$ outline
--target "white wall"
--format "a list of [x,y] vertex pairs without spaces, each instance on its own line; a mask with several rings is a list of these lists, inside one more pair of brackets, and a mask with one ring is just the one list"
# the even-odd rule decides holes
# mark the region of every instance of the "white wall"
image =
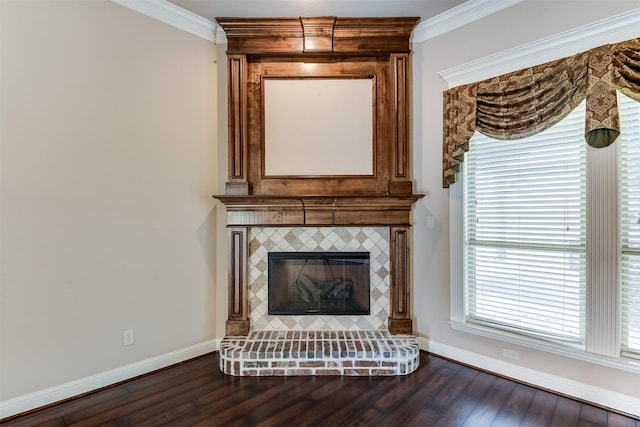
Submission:
[[[221,337],[225,329],[215,314],[226,311],[226,298],[216,285],[216,244],[224,230],[219,227],[220,209],[210,195],[221,192],[218,139],[218,50],[214,44],[108,1],[1,1],[1,113],[0,402]],[[123,347],[123,329],[135,329],[135,345]]]
[[[413,103],[414,173],[418,191],[431,193],[419,203],[414,212],[414,234],[413,238],[414,256],[414,310],[418,335],[424,337],[436,347],[447,348],[450,355],[463,354],[467,351],[481,358],[495,359],[496,365],[505,363],[502,353],[503,346],[519,351],[520,361],[509,361],[516,365],[570,381],[580,382],[640,399],[639,375],[505,343],[467,333],[452,330],[449,324],[449,203],[448,190],[442,189],[442,93],[448,84],[439,76],[438,72],[512,48],[585,25],[639,6],[637,1],[545,1],[527,0],[488,17],[414,46],[413,69],[414,98]],[[426,227],[426,216],[435,216],[436,227],[432,229]],[[491,369],[493,362],[489,361],[484,367]]]

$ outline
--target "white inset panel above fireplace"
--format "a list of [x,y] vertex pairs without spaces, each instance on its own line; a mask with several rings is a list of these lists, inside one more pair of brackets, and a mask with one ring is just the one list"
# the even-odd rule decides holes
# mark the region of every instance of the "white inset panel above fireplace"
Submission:
[[265,176],[289,176],[372,175],[374,146],[373,129],[374,106],[373,101],[373,79],[355,79],[351,78],[329,79],[314,78],[296,79],[264,78],[264,130],[265,134],[264,151]]

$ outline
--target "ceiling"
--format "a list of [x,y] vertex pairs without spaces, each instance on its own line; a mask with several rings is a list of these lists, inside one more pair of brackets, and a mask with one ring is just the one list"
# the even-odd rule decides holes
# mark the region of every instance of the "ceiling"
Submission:
[[364,17],[380,17],[411,16],[420,17],[422,21],[433,17],[462,4],[467,0],[168,0],[172,3],[195,14],[214,22],[216,17],[288,17],[311,16]]

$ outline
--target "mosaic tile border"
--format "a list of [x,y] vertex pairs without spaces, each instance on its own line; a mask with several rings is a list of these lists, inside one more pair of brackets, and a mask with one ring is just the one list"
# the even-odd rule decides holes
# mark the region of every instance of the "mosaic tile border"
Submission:
[[[387,330],[387,323],[390,308],[389,291],[390,286],[389,227],[254,227],[249,229],[249,314],[252,331],[325,330]],[[269,251],[370,251],[370,315],[362,316],[330,316],[322,315],[278,316],[268,315],[267,257]]]

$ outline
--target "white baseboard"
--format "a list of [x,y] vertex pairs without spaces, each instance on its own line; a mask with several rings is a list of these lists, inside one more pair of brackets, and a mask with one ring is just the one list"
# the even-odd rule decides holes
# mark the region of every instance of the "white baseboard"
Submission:
[[114,369],[57,386],[49,388],[8,400],[0,402],[0,419],[5,418],[57,402],[141,375],[215,351],[219,351],[221,339],[213,339],[181,349]]
[[609,408],[640,418],[640,399],[607,389],[553,375],[475,353],[420,337],[419,339],[420,349],[438,355],[472,366],[529,384]]

